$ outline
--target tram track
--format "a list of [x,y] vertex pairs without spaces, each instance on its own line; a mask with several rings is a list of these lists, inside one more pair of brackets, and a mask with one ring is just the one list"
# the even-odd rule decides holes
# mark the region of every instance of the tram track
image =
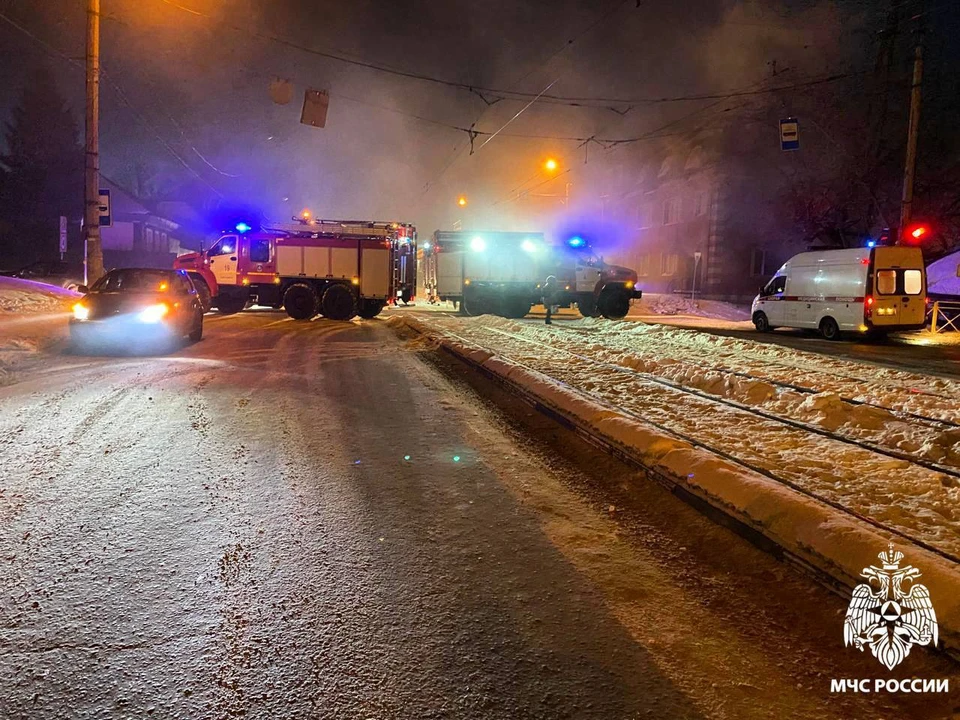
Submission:
[[[901,525],[887,518],[877,517],[869,502],[860,507],[836,490],[856,485],[858,464],[854,459],[831,462],[829,457],[823,457],[823,445],[804,450],[809,437],[813,436],[852,448],[857,452],[869,453],[876,459],[867,462],[863,472],[867,479],[877,466],[901,479],[904,475],[928,472],[937,474],[922,481],[928,486],[959,487],[960,470],[925,461],[901,452],[837,434],[809,424],[776,415],[667,380],[496,328],[478,328],[484,332],[512,340],[538,350],[527,359],[522,353],[477,340],[475,330],[466,338],[445,328],[441,332],[462,343],[479,347],[533,372],[540,373],[601,405],[750,470],[867,523],[884,532],[904,538],[953,562],[960,562],[960,554],[955,547],[939,547],[936,522],[929,519],[937,508],[924,506],[923,519],[917,519],[918,528]],[[766,457],[756,449],[765,446],[759,441],[755,447],[745,447],[742,442],[717,442],[676,421],[677,417],[660,409],[643,406],[635,409],[591,389],[555,370],[545,369],[540,362],[546,352],[603,368],[605,372],[629,378],[630,382],[665,393],[679,394],[697,403],[706,403],[723,412],[749,416],[755,427],[763,429],[767,436],[791,433],[791,440],[810,462],[809,467],[800,469],[781,467],[778,457]],[[829,482],[809,482],[803,477],[805,469],[830,475]],[[921,536],[932,533],[934,542],[929,542]],[[664,397],[655,400],[664,405]]]

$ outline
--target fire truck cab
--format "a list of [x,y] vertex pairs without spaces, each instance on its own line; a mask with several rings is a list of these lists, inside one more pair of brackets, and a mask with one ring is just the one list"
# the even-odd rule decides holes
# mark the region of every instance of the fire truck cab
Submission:
[[292,224],[267,227],[254,231],[241,223],[235,232],[222,235],[208,251],[178,256],[174,268],[187,270],[201,294],[209,297],[208,304],[225,313],[239,312],[252,303],[285,309],[295,319],[309,319],[319,314],[331,319],[348,320],[357,315],[373,318],[389,303],[412,301],[416,284],[416,231],[413,225],[383,222],[294,219]]

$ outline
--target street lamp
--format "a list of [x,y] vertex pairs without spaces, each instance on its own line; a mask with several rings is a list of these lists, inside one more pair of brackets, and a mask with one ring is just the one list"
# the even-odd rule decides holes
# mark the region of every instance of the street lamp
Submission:
[[465,207],[467,204],[467,198],[463,195],[462,195],[458,197],[457,201],[457,205],[460,207]]
[[553,172],[558,169],[559,165],[556,159],[552,158],[548,158],[544,163],[544,168],[549,172]]

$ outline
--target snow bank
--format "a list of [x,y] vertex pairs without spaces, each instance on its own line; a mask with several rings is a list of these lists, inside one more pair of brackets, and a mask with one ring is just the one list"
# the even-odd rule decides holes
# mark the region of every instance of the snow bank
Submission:
[[[64,312],[68,311],[71,304],[82,295],[56,286],[15,278],[0,276],[0,314],[10,314]],[[0,316],[0,323],[5,320]]]
[[[920,569],[933,597],[945,646],[956,652],[960,649],[960,565],[901,537],[884,532],[856,516],[675,437],[637,420],[612,406],[606,406],[548,376],[449,335],[427,323],[411,317],[391,319],[394,327],[408,326],[470,362],[498,376],[524,394],[552,409],[570,422],[630,456],[662,480],[682,488],[770,540],[796,558],[822,572],[850,590],[861,581],[860,570],[876,562],[877,554],[892,541],[906,556],[906,561]],[[830,420],[835,409],[835,398],[827,397],[809,402],[811,408]],[[493,324],[503,325],[499,320],[483,318]]]
[[80,295],[58,287],[21,279],[0,276],[0,386],[15,381],[15,371],[36,365],[44,351],[59,343],[65,335],[67,313]]
[[668,294],[644,293],[640,300],[631,305],[630,316],[671,315],[679,315],[737,322],[750,320],[749,308],[724,302],[708,300],[694,300],[677,295]]
[[960,296],[960,252],[955,252],[929,265],[926,270],[928,289],[929,293]]

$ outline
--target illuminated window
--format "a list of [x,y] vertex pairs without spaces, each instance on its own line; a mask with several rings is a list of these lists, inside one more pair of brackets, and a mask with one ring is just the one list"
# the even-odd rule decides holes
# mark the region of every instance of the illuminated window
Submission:
[[877,293],[885,295],[891,295],[896,293],[896,278],[897,272],[894,270],[879,270],[876,275],[877,279]]
[[904,270],[904,292],[908,295],[919,295],[922,290],[922,274],[920,270]]

